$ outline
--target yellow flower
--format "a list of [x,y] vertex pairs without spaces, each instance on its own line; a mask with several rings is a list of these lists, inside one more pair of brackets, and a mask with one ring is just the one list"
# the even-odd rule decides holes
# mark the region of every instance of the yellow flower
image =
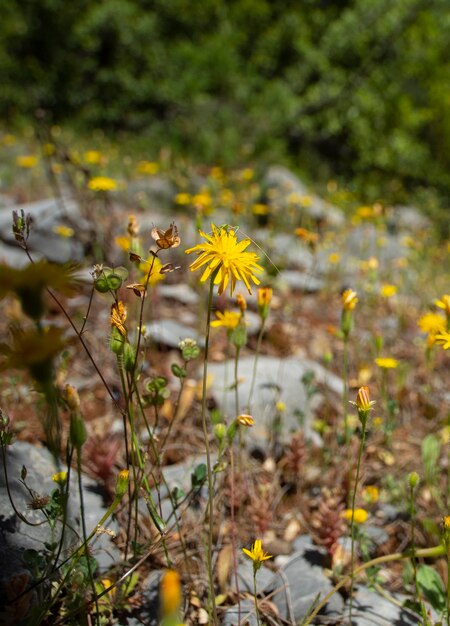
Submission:
[[38,157],[34,155],[24,155],[22,156],[18,156],[16,159],[16,165],[21,168],[26,169],[31,169],[35,167],[38,163]]
[[343,519],[350,521],[353,519],[354,523],[358,524],[362,524],[366,522],[368,518],[368,513],[365,509],[359,508],[353,509],[355,510],[350,509],[346,509],[340,514]]
[[370,218],[373,217],[374,213],[373,208],[369,206],[362,206],[357,209],[356,214],[360,217],[364,219]]
[[249,427],[253,426],[254,422],[254,418],[250,415],[246,414],[240,414],[236,419],[236,420],[240,425]]
[[266,204],[257,203],[252,206],[252,213],[255,215],[267,215],[269,212],[269,208]]
[[181,603],[182,597],[181,583],[179,574],[175,570],[169,569],[162,574],[160,585],[160,604],[162,617],[170,617],[175,615],[178,611]]
[[309,245],[313,247],[317,244],[319,238],[318,234],[308,230],[304,228],[296,228],[294,232],[297,237]]
[[260,258],[254,253],[244,251],[252,243],[248,238],[238,242],[234,230],[225,226],[219,228],[212,224],[212,235],[200,231],[201,236],[206,239],[206,243],[197,245],[185,251],[187,255],[196,251],[199,255],[198,259],[190,265],[190,270],[194,271],[207,264],[200,279],[204,283],[210,276],[214,275],[214,284],[219,285],[218,294],[223,294],[229,282],[231,282],[230,292],[232,296],[237,280],[242,280],[251,295],[250,279],[257,286],[260,282],[254,274],[264,270],[257,262]]
[[254,170],[250,168],[244,168],[239,174],[239,179],[242,181],[248,181],[252,179],[254,175]]
[[99,176],[91,179],[88,183],[88,188],[93,191],[100,192],[115,191],[117,188],[117,183],[114,179],[104,176]]
[[241,319],[241,312],[231,311],[225,310],[223,313],[219,311],[216,312],[216,316],[218,319],[211,322],[211,327],[217,328],[218,327],[223,327],[228,330],[232,330],[236,328],[239,324]]
[[435,303],[436,306],[442,309],[446,312],[446,314],[450,316],[450,295],[448,294],[444,294],[440,300],[436,300]]
[[442,520],[444,528],[447,530],[450,530],[450,516],[444,516]]
[[389,284],[383,284],[381,287],[380,291],[380,295],[385,298],[390,298],[394,296],[397,292],[397,288],[395,285]]
[[84,158],[85,162],[92,165],[96,165],[100,164],[102,160],[102,153],[96,150],[89,150],[84,153]]
[[379,495],[379,490],[377,486],[372,485],[368,485],[364,488],[363,493],[363,498],[369,503],[374,503],[378,501]]
[[60,485],[64,485],[67,480],[67,472],[65,471],[61,471],[52,475],[52,480],[58,484]]
[[253,563],[255,569],[259,569],[263,561],[272,558],[272,556],[264,552],[262,548],[262,540],[256,539],[250,551],[245,548],[242,549],[245,554],[251,559],[252,559]]
[[437,335],[436,336],[436,343],[441,344],[444,350],[450,349],[450,332],[446,331],[445,331]]
[[152,287],[157,283],[165,279],[165,273],[161,270],[163,270],[163,266],[159,258],[151,256],[147,260],[143,260],[139,265],[140,271],[147,277],[148,273],[151,267],[151,272],[148,284]]
[[366,386],[364,386],[359,389],[357,396],[356,402],[350,402],[357,407],[358,411],[364,412],[366,413],[372,409],[372,407],[375,403],[375,401],[371,401],[370,398],[369,388]]
[[426,333],[435,334],[441,332],[445,330],[445,321],[443,317],[437,313],[430,312],[423,315],[418,321],[418,325],[422,332]]
[[158,163],[145,160],[139,162],[136,168],[137,173],[145,175],[154,175],[159,172],[160,167]]
[[190,203],[191,201],[191,195],[185,192],[181,192],[176,195],[175,200],[176,203],[182,205],[186,205]]
[[243,313],[244,313],[247,308],[247,304],[245,298],[241,295],[243,294],[238,294],[236,297],[236,301],[242,314]]
[[286,409],[286,405],[283,401],[279,400],[278,402],[277,400],[275,407],[278,412],[283,413]]
[[328,255],[328,262],[329,260],[330,264],[335,265],[339,263],[341,259],[341,258],[340,254],[336,253],[330,253],[329,257]]
[[74,233],[74,230],[70,227],[63,225],[56,225],[58,226],[54,226],[52,230],[57,234],[64,238],[69,238],[73,237]]
[[341,297],[342,299],[342,303],[344,311],[349,311],[353,310],[358,302],[357,293],[351,289],[348,289],[343,292]]
[[381,357],[375,359],[375,363],[381,368],[386,369],[396,369],[399,363],[398,360],[388,357],[381,358]]

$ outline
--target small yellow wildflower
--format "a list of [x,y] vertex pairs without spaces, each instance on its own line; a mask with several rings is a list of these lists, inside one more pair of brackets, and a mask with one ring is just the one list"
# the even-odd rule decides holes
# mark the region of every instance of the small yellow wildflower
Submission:
[[3,145],[7,146],[11,146],[15,144],[16,142],[17,141],[15,136],[11,134],[7,134],[3,136],[2,141]]
[[50,143],[46,143],[43,147],[43,152],[45,156],[51,156],[55,154],[56,150],[56,148],[54,144]]
[[100,151],[94,150],[88,150],[83,155],[85,162],[91,165],[99,165],[102,161],[102,155]]
[[418,325],[422,332],[426,333],[435,334],[441,332],[445,330],[445,321],[443,317],[437,313],[430,312],[423,315],[418,321]]
[[367,485],[363,490],[362,494],[364,499],[369,503],[375,503],[378,501],[379,497],[379,490],[377,486],[373,485]]
[[245,251],[251,242],[248,238],[238,242],[235,231],[224,226],[218,228],[212,223],[212,235],[200,231],[201,235],[207,242],[197,245],[185,251],[187,255],[193,252],[199,253],[198,259],[191,264],[190,270],[195,271],[206,264],[206,267],[199,281],[204,282],[214,274],[214,284],[219,285],[218,294],[222,294],[230,281],[232,296],[237,280],[242,280],[251,294],[250,280],[257,285],[261,282],[254,274],[264,271],[262,267],[258,264],[259,258],[255,253]]
[[380,357],[375,359],[375,362],[380,368],[385,369],[394,369],[398,367],[399,361],[393,358],[387,357],[382,358]]
[[357,216],[363,219],[368,219],[373,217],[374,216],[374,212],[372,207],[368,206],[360,206],[356,211]]
[[236,419],[236,420],[239,424],[243,426],[250,427],[254,425],[254,419],[251,415],[245,414],[240,414]]
[[70,227],[63,225],[55,225],[52,230],[57,234],[64,238],[69,238],[73,237],[74,233],[74,230]]
[[160,281],[164,280],[166,274],[162,271],[163,265],[158,257],[151,256],[147,260],[143,260],[139,265],[139,268],[146,278],[151,268],[151,272],[148,284],[152,287]]
[[436,306],[444,310],[447,315],[450,316],[450,295],[448,294],[444,294],[440,300],[436,300],[435,303]]
[[191,201],[191,196],[190,194],[185,192],[180,192],[182,193],[178,193],[175,197],[175,200],[176,204],[183,205],[188,205]]
[[296,236],[310,246],[313,247],[318,243],[319,237],[317,233],[308,230],[304,228],[296,228],[294,232]]
[[338,253],[330,253],[329,257],[328,255],[328,261],[331,263],[329,264],[335,265],[339,263],[341,259],[341,255]]
[[116,236],[114,241],[117,246],[124,251],[127,252],[130,250],[131,246],[131,240],[129,236],[125,235],[118,235],[120,236]]
[[342,294],[341,298],[344,311],[350,311],[354,310],[358,301],[357,293],[351,289],[346,289]]
[[244,168],[239,174],[239,179],[242,181],[247,181],[251,180],[254,176],[254,170],[250,168]]
[[242,549],[245,554],[253,561],[253,566],[256,571],[261,566],[262,562],[271,558],[272,556],[264,552],[262,548],[262,540],[256,539],[250,551],[245,548]]
[[38,163],[38,157],[34,155],[21,155],[23,156],[18,156],[16,159],[16,165],[21,168],[26,169],[31,169],[35,167]]
[[257,203],[252,206],[252,213],[255,215],[261,215],[261,216],[270,214],[269,213],[269,207],[265,204],[259,203]]
[[380,289],[380,295],[385,298],[390,298],[394,296],[396,294],[398,290],[396,286],[391,284],[383,284]]
[[276,410],[280,413],[283,413],[286,409],[286,403],[280,400],[278,401],[277,401],[275,406]]
[[358,391],[356,402],[350,402],[357,407],[358,411],[364,412],[366,413],[371,410],[375,402],[370,400],[369,386],[362,386]]
[[104,176],[99,176],[91,179],[88,183],[88,188],[93,191],[99,192],[103,192],[114,191],[116,190],[118,186],[117,181],[111,178]]
[[343,511],[340,515],[344,520],[351,521],[353,517],[354,523],[358,524],[362,524],[366,522],[368,518],[368,513],[365,509],[357,508],[353,510],[351,509],[347,509]]
[[177,614],[180,607],[182,598],[181,582],[179,574],[175,570],[169,569],[162,574],[160,585],[160,604],[162,617],[171,617]]
[[236,328],[239,324],[241,319],[241,312],[231,311],[226,310],[223,312],[217,311],[216,314],[217,319],[211,322],[211,327],[215,328],[222,327],[226,328],[228,330],[232,330]]
[[143,160],[138,163],[136,170],[138,174],[147,175],[151,176],[157,174],[160,169],[160,163]]
[[52,480],[58,484],[60,485],[64,485],[66,483],[67,479],[67,472],[65,471],[61,471],[52,475]]
[[446,331],[445,331],[437,335],[436,336],[436,343],[437,343],[442,346],[444,350],[450,349],[450,332]]

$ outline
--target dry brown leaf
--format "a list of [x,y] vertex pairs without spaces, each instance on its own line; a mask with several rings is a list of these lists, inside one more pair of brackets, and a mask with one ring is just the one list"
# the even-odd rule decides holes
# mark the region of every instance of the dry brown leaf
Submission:
[[233,567],[233,549],[232,545],[225,545],[220,551],[218,556],[217,565],[218,578],[219,586],[220,590],[224,593],[227,587],[227,582]]

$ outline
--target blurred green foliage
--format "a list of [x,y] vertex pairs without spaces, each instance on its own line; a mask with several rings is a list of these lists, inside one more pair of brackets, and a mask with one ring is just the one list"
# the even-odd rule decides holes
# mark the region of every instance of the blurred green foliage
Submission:
[[0,24],[0,114],[7,119],[34,115],[37,109],[45,110],[53,122],[76,120],[82,127],[147,132],[155,147],[167,145],[196,157],[218,162],[257,155],[290,160],[320,177],[332,173],[350,177],[377,193],[381,181],[394,180],[398,186],[433,185],[445,196],[450,183],[450,3],[446,0],[316,0],[274,2],[267,0],[58,0],[3,0]]

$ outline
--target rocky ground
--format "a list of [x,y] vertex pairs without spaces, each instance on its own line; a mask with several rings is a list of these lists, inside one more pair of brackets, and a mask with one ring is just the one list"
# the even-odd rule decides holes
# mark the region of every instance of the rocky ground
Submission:
[[[351,213],[314,194],[291,172],[277,165],[264,171],[255,191],[253,179],[239,189],[251,188],[251,211],[239,213],[234,203],[203,211],[203,227],[208,230],[208,223],[239,225],[239,235],[252,237],[267,272],[262,283],[273,286],[274,297],[262,344],[251,411],[256,423],[244,436],[246,459],[232,501],[225,471],[217,495],[217,565],[230,541],[229,515],[233,506],[238,526],[238,548],[247,546],[259,536],[273,557],[258,573],[258,594],[266,624],[301,624],[319,594],[325,596],[349,561],[348,529],[343,526],[332,561],[326,547],[331,522],[340,527],[338,513],[348,493],[348,471],[337,461],[342,440],[342,338],[339,333],[342,290],[351,286],[360,295],[350,347],[350,399],[361,385],[368,384],[377,403],[364,457],[363,485],[377,486],[380,495],[372,502],[359,502],[370,512],[362,536],[368,547],[359,551],[362,559],[405,549],[410,541],[405,479],[413,469],[426,477],[417,496],[418,522],[417,541],[422,548],[437,543],[439,518],[445,511],[446,440],[449,420],[448,354],[435,347],[426,359],[426,338],[416,323],[448,289],[448,250],[437,246],[431,223],[414,207],[356,207]],[[134,213],[149,247],[151,226],[165,229],[175,220],[183,243],[166,258],[178,268],[154,288],[143,319],[148,333],[142,374],[168,376],[170,394],[154,432],[162,438],[171,420],[178,382],[171,373],[171,364],[180,362],[178,343],[188,336],[203,344],[205,291],[187,268],[191,259],[183,251],[200,241],[195,225],[200,209],[180,204],[175,198],[188,187],[192,198],[218,182],[202,171],[181,184],[162,174],[140,179],[111,195],[107,208],[74,193],[69,185],[61,185],[62,196],[17,205],[11,192],[0,197],[0,260],[12,267],[23,267],[28,260],[11,233],[11,210],[22,211],[33,216],[29,247],[34,259],[79,263],[84,286],[65,304],[79,324],[89,305],[92,278],[87,260],[95,261],[94,239],[106,249],[106,264],[127,264],[126,255],[113,243],[115,237],[125,233],[130,211]],[[34,577],[23,550],[40,550],[49,540],[47,526],[26,526],[13,510],[6,492],[7,480],[15,507],[32,522],[40,512],[26,510],[29,496],[19,479],[22,466],[26,467],[30,487],[43,495],[52,489],[51,475],[59,468],[44,447],[38,395],[29,379],[14,371],[3,372],[1,404],[9,417],[17,440],[6,451],[7,478],[0,472],[0,530],[4,582],[24,572]],[[89,435],[83,462],[88,528],[94,527],[106,509],[116,471],[124,465],[123,421],[81,349],[71,345],[58,374],[60,386],[69,382],[79,390]],[[154,492],[163,519],[174,519],[172,494],[175,487],[188,494],[196,468],[204,461],[204,447],[199,420],[201,361],[191,364],[162,469],[166,487]],[[353,624],[359,626],[411,625],[421,621],[402,601],[413,593],[411,581],[397,565],[379,570],[377,579],[362,579],[356,589]],[[224,328],[212,331],[207,406],[234,418],[234,358],[228,348]],[[223,624],[257,624],[252,597],[252,567],[238,549],[238,577],[241,602],[238,608],[235,579],[228,573],[219,588],[223,602],[218,610]],[[123,401],[114,359],[107,346],[110,300],[96,293],[86,329],[86,338],[119,402]],[[158,550],[139,569],[141,584],[127,616],[116,615],[117,623],[157,624],[158,581],[164,562]],[[239,413],[247,410],[260,320],[255,298],[238,289],[247,299],[248,341],[241,354],[238,367]],[[199,490],[182,519],[181,540],[176,531],[168,538],[171,548],[183,564],[182,544],[196,561],[198,513],[204,504],[204,490]],[[119,561],[124,529],[121,513],[108,525],[115,540],[104,534],[95,540],[94,554],[104,575]],[[185,622],[203,623],[202,568],[181,566],[185,592]],[[314,623],[345,624],[348,607],[348,586],[332,597]],[[423,461],[423,439],[434,432],[442,443],[436,462],[439,471],[433,482],[427,481]],[[22,316],[12,299],[3,301],[2,330]],[[373,362],[379,354],[397,359],[399,366],[387,374],[387,397],[384,375]],[[224,296],[214,299],[215,310],[236,309],[235,300]],[[395,401],[395,420],[386,436],[386,401]],[[70,524],[78,533],[80,522],[76,498],[70,507]],[[145,541],[152,541],[144,506],[139,515]],[[53,304],[48,317],[60,325],[65,321]],[[71,227],[71,236],[62,236],[60,227]],[[133,307],[131,291],[123,295]],[[437,562],[438,571],[445,572],[445,563]],[[387,296],[389,284],[397,289]]]

